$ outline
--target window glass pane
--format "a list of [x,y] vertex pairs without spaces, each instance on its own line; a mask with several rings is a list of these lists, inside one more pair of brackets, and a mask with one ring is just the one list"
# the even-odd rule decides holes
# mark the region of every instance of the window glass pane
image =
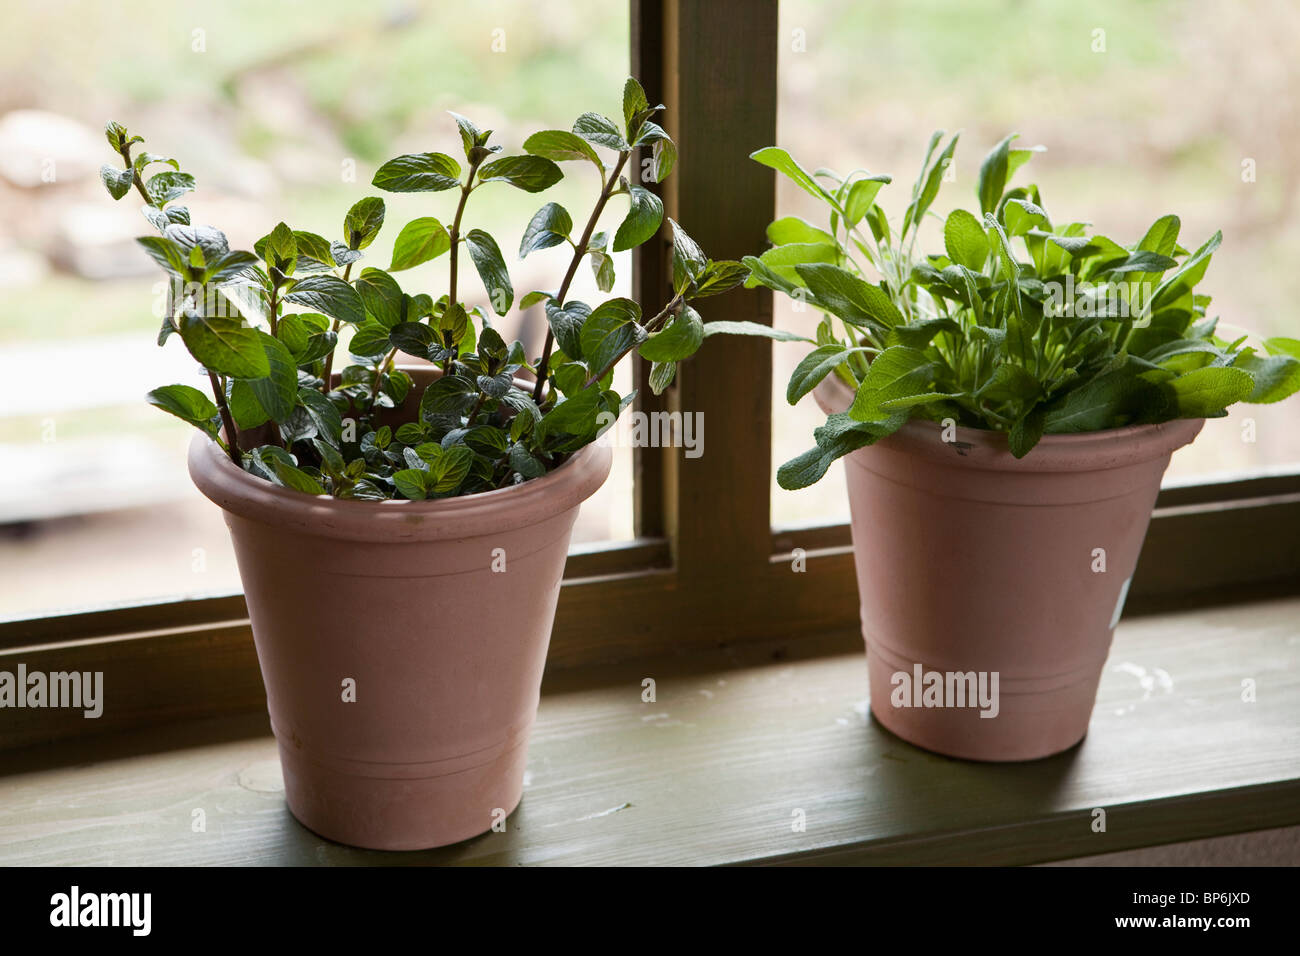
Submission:
[[[1138,241],[1155,218],[1172,211],[1182,218],[1181,242],[1192,249],[1221,228],[1225,237],[1199,290],[1213,295],[1221,331],[1243,327],[1263,337],[1300,334],[1293,304],[1300,289],[1300,232],[1293,224],[1299,181],[1295,160],[1300,138],[1295,102],[1300,80],[1300,8],[1286,0],[1241,4],[1230,0],[1070,3],[1047,0],[969,0],[963,3],[782,0],[778,141],[810,170],[826,165],[843,173],[860,166],[895,178],[881,193],[881,204],[897,227],[931,132],[962,130],[951,181],[944,183],[933,210],[943,216],[958,203],[970,209],[981,157],[1006,133],[1019,132],[1021,146],[1046,145],[1014,181],[1038,184],[1052,221],[1091,220],[1094,231],[1126,244]],[[1300,399],[1273,406],[1239,405],[1228,418],[1209,421],[1195,444],[1176,453],[1166,481],[1196,480],[1213,473],[1293,466],[1300,461]],[[824,419],[809,397],[793,412],[784,401],[787,376],[803,353],[797,345],[776,344],[774,466],[812,445],[811,430]],[[847,518],[840,464],[819,485],[798,493],[773,490],[773,523]],[[825,224],[819,205],[782,177],[778,177],[778,212]],[[794,314],[788,299],[776,296],[776,325],[812,334],[815,313]],[[943,241],[933,221],[928,231],[932,246]]]
[[[110,118],[147,137],[146,149],[178,157],[200,184],[189,204],[196,221],[224,228],[235,247],[249,248],[279,220],[335,238],[351,202],[379,192],[368,184],[378,164],[402,152],[461,151],[450,109],[469,116],[512,152],[533,129],[568,126],[585,109],[617,114],[628,65],[627,4],[537,4],[519,0],[466,4],[315,2],[217,4],[150,0],[133,4],[21,4],[8,11],[0,46],[0,470],[0,619],[89,605],[238,590],[238,578],[220,511],[195,492],[184,469],[189,427],[142,403],[148,389],[175,381],[206,388],[178,340],[156,349],[158,274],[132,240],[150,231],[132,196],[113,204],[99,182],[98,167],[113,159],[99,129]],[[565,164],[566,180],[540,197],[497,183],[473,194],[465,223],[494,233],[505,254],[517,294],[557,286],[569,261],[560,247],[517,260],[518,241],[531,214],[546,201],[562,202],[581,225],[600,187],[589,164]],[[575,541],[631,537],[631,452],[619,447],[612,479],[583,509]],[[387,194],[387,225],[363,262],[385,267],[400,226],[420,215],[450,220],[455,204],[444,194]],[[398,276],[406,291],[445,292],[446,256]],[[540,307],[523,320],[513,314],[497,324],[507,339],[519,334],[537,355],[545,329]],[[469,301],[486,301],[471,263],[462,255],[461,284]],[[590,300],[598,294],[585,264],[572,294]],[[630,288],[630,255],[619,253],[617,295]],[[623,210],[614,203],[606,217],[615,227]]]

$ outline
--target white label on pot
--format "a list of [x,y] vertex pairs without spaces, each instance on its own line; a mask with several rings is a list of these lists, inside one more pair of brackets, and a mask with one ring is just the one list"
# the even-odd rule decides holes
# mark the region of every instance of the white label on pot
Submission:
[[1112,630],[1116,627],[1121,617],[1126,600],[1130,587],[1132,579],[1130,575],[1124,582],[1121,588],[1109,627]]

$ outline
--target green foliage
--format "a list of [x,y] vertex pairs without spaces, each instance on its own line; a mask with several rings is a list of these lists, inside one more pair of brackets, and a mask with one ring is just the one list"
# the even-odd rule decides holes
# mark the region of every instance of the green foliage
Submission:
[[[816,447],[780,468],[777,479],[787,489],[817,482],[835,459],[891,433],[912,417],[1006,432],[1011,453],[1023,458],[1044,435],[1099,430],[1190,417],[1219,417],[1234,402],[1276,402],[1300,390],[1300,342],[1273,338],[1257,346],[1216,336],[1217,319],[1208,316],[1209,296],[1195,293],[1222,238],[1218,232],[1190,254],[1178,244],[1179,217],[1161,216],[1138,242],[1126,246],[1100,235],[1087,236],[1083,223],[1052,224],[1036,186],[1008,187],[1014,173],[1040,149],[1013,148],[1014,135],[1004,139],[982,160],[976,190],[979,212],[956,209],[942,221],[942,251],[918,255],[917,240],[958,142],[935,133],[896,233],[876,200],[889,178],[856,171],[845,179],[826,169],[810,173],[781,148],[768,147],[750,157],[780,172],[828,207],[826,229],[792,217],[775,220],[767,230],[773,248],[745,260],[749,286],[765,285],[825,313],[812,352],[795,368],[786,396],[793,405],[831,373],[856,390],[852,406],[816,431]],[[758,325],[721,331],[773,336],[772,330]]]
[[[174,203],[196,185],[172,158],[130,152],[142,139],[111,123],[105,134],[123,166],[105,166],[100,176],[114,200],[135,188],[158,234],[140,239],[141,248],[170,276],[173,286],[159,344],[176,335],[209,376],[212,398],[188,385],[168,385],[150,392],[148,402],[194,425],[222,446],[234,462],[260,478],[301,493],[367,500],[443,498],[501,488],[545,475],[590,441],[631,401],[610,388],[614,366],[637,350],[653,363],[651,386],[661,391],[707,336],[745,323],[720,323],[711,331],[690,302],[739,286],[749,273],[741,263],[710,261],[678,224],[671,222],[675,285],[672,298],[654,313],[623,297],[590,305],[568,298],[568,283],[586,258],[603,292],[614,286],[614,252],[636,247],[660,233],[663,203],[650,189],[623,176],[634,147],[649,149],[649,178],[660,182],[674,168],[676,151],[637,81],[629,78],[623,89],[621,124],[595,112],[581,115],[570,130],[544,130],[525,138],[522,155],[505,156],[470,119],[453,113],[465,161],[440,152],[402,155],[380,166],[372,185],[388,192],[455,192],[451,218],[418,217],[400,228],[387,270],[360,264],[386,222],[383,198],[363,197],[346,213],[338,239],[279,223],[248,252],[232,251],[220,230],[190,224],[189,210]],[[481,229],[467,227],[464,213],[473,192],[500,182],[529,193],[542,192],[563,178],[562,162],[591,163],[599,174],[599,193],[581,233],[565,208],[548,202],[530,219],[518,256],[568,243],[573,253],[561,285],[522,297],[520,308],[543,304],[549,327],[543,356],[528,358],[520,342],[504,342],[480,308],[462,302],[458,278],[461,246],[476,268],[491,310],[504,316],[516,302],[507,264],[496,239]],[[451,263],[447,294],[405,292],[393,274],[447,254]],[[399,353],[432,362],[442,374],[411,402],[412,378],[395,364]],[[627,197],[627,208],[613,234],[595,228],[614,198]],[[353,326],[349,364],[335,369],[335,351],[342,324]],[[140,174],[153,163],[169,167],[147,179]]]
[[390,272],[408,269],[437,257],[450,249],[450,239],[444,227],[434,217],[423,217],[411,221],[401,231],[396,241],[392,261],[389,268]]

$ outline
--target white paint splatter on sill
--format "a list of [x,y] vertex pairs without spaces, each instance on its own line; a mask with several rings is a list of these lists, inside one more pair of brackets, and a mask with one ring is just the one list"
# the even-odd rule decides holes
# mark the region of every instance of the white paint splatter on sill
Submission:
[[612,815],[626,809],[632,808],[634,806],[629,802],[622,803],[624,804],[578,818],[577,822],[582,822]]

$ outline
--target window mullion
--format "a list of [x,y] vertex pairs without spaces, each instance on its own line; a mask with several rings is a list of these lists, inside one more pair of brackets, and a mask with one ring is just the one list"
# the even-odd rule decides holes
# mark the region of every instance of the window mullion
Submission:
[[[657,14],[662,17],[661,77],[666,127],[678,145],[681,160],[664,189],[666,214],[681,223],[711,259],[736,259],[761,249],[776,208],[774,172],[747,159],[750,152],[775,142],[777,99],[777,0],[669,0],[663,3],[640,0],[632,10],[644,25]],[[764,338],[730,337],[708,341],[680,370],[667,396],[669,411],[692,417],[703,453],[687,458],[682,449],[672,449],[664,463],[665,526],[683,582],[721,576],[741,587],[757,581],[770,556],[771,408],[772,366],[771,343]],[[746,321],[772,324],[772,298],[768,290],[738,290],[700,302],[704,321]],[[634,27],[645,38],[654,28]]]

